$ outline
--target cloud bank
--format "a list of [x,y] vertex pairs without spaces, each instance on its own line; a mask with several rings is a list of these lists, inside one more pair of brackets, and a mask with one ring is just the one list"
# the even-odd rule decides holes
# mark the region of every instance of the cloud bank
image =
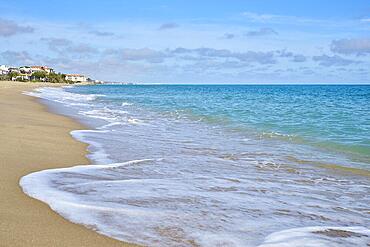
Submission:
[[344,39],[336,40],[332,41],[331,45],[331,49],[333,52],[347,55],[351,55],[353,54],[359,56],[367,55],[370,54],[370,38],[355,38],[351,39]]
[[320,65],[325,66],[347,66],[347,65],[359,63],[359,61],[352,60],[350,59],[346,59],[337,55],[335,55],[331,56],[323,54],[325,55],[315,56],[314,55],[313,60],[317,62],[319,62]]
[[29,26],[24,26],[20,25],[13,21],[0,18],[0,36],[5,37],[7,37],[19,34],[26,33],[30,33],[34,32],[34,28]]

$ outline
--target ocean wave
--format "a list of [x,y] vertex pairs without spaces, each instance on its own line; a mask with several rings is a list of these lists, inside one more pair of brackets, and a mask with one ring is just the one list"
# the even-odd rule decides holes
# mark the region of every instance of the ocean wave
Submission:
[[140,125],[145,124],[142,120],[135,118],[131,117],[128,112],[123,110],[117,109],[112,109],[108,107],[102,107],[104,108],[89,110],[82,110],[78,113],[80,114],[88,117],[100,119],[101,119],[106,121],[110,123],[99,127],[100,129],[120,125],[130,124],[133,125]]
[[87,102],[95,100],[99,97],[103,97],[106,95],[102,94],[80,94],[68,92],[66,91],[62,88],[46,87],[41,87],[43,88],[37,88],[30,92],[23,92],[23,94],[35,97],[49,100],[69,105],[70,104],[78,104],[82,102]]
[[[311,224],[321,222],[353,222],[362,223],[358,212],[351,210],[345,215],[338,216],[338,211],[332,208],[332,201],[322,196],[322,188],[329,189],[333,181],[338,189],[349,191],[350,195],[365,193],[344,181],[323,180],[314,191],[310,190],[309,185],[303,182],[305,176],[289,173],[289,177],[283,175],[277,169],[272,173],[264,169],[259,175],[243,173],[229,173],[230,167],[222,162],[214,160],[207,167],[192,165],[192,171],[186,171],[186,167],[180,170],[175,168],[173,158],[156,158],[135,160],[119,163],[88,165],[46,170],[27,175],[21,179],[20,184],[25,193],[32,197],[49,204],[51,208],[72,222],[82,224],[102,234],[124,241],[150,246],[203,246],[207,247],[220,246],[230,247],[243,246],[256,246],[265,240],[261,247],[274,246],[284,246],[279,243],[285,243],[289,246],[313,246],[306,244],[305,239],[309,238],[308,244],[315,243],[319,246],[327,246],[328,241],[332,240],[332,246],[351,246],[350,242],[360,245],[368,240],[369,236],[363,236],[367,229],[363,227],[347,229],[341,228],[342,231],[350,231],[354,234],[344,239],[323,236],[316,232],[324,231],[329,228],[290,229],[267,236],[266,229],[278,230],[288,225]],[[340,195],[341,191],[330,191],[329,196],[333,193]],[[249,173],[254,171],[250,168]],[[360,230],[362,235],[359,239]]]
[[314,247],[341,246],[349,246],[366,247],[370,242],[370,230],[364,227],[352,226],[354,227],[337,227],[321,226],[312,227],[296,228],[286,230],[273,233],[266,237],[265,242],[257,247],[309,247],[316,246]]

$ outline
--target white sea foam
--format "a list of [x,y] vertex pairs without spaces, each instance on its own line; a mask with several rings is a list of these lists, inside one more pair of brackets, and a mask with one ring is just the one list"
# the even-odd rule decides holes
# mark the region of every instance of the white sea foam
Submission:
[[110,131],[108,130],[76,130],[71,132],[71,135],[76,139],[82,142],[89,143],[89,145],[88,149],[90,152],[87,156],[88,158],[97,164],[108,164],[113,162],[113,160],[109,158],[109,156],[104,149],[100,143],[92,140],[87,141],[86,134],[91,133],[106,133]]
[[318,227],[313,227],[295,228],[277,232],[267,236],[263,244],[259,245],[259,247],[317,247],[340,246],[368,246],[370,239],[370,230],[364,227],[334,227],[316,226]]
[[38,88],[31,92],[24,92],[24,94],[32,96],[49,100],[65,104],[67,105],[72,104],[77,104],[94,100],[99,97],[103,97],[106,95],[100,94],[79,94],[66,92],[63,88],[43,87],[42,88]]
[[134,104],[128,102],[124,102],[120,105],[123,106],[130,106]]
[[[42,88],[38,88],[31,92],[24,92],[24,94],[44,99],[63,104],[63,105],[71,107],[75,107],[79,114],[90,118],[94,118],[103,120],[108,122],[108,124],[116,123],[125,124],[138,125],[145,123],[141,120],[136,118],[130,117],[127,111],[125,110],[111,108],[105,105],[95,108],[91,107],[90,103],[100,97],[100,98],[106,96],[103,94],[80,94],[67,92],[62,88],[44,87]],[[127,102],[123,102],[121,106],[129,106],[133,104]]]
[[107,107],[103,107],[105,108],[78,112],[82,115],[87,116],[93,118],[101,119],[106,121],[110,123],[99,128],[105,128],[110,127],[116,125],[123,125],[125,124],[140,125],[145,123],[142,120],[135,118],[129,116],[127,111],[119,110],[115,109],[111,109]]
[[112,122],[110,123],[97,128],[98,129],[109,129],[111,127],[118,126],[126,124],[122,122]]
[[[177,170],[174,158],[136,160],[120,163],[106,164],[47,170],[30,174],[22,178],[20,183],[26,194],[45,202],[54,210],[73,222],[82,224],[101,233],[120,240],[151,246],[191,246],[195,245],[206,246],[257,246],[268,230],[284,228],[288,225],[298,225],[300,220],[311,222],[320,222],[320,218],[328,218],[323,222],[353,222],[361,225],[362,219],[357,217],[360,212],[350,211],[340,217],[338,211],[331,209],[331,202],[317,194],[329,185],[328,181],[309,195],[304,192],[310,187],[303,182],[286,179],[269,176],[268,180],[261,182],[265,177],[262,172],[258,178],[253,174],[241,176],[242,169],[236,173],[227,172],[229,166],[221,167],[223,163],[213,164],[209,163],[206,168],[192,164],[191,169],[197,173],[187,171],[185,167]],[[262,246],[284,246],[279,243],[291,243],[285,246],[323,246],[331,240],[331,246],[352,246],[351,243],[365,243],[370,240],[369,235],[357,236],[352,239],[347,238],[343,241],[311,233],[312,229],[316,231],[327,228],[310,228],[301,230],[294,229],[273,234],[267,237]],[[350,228],[354,233],[366,233],[366,228]],[[338,186],[348,189],[354,193],[346,180]],[[316,212],[312,211],[316,205],[320,205],[321,211]],[[305,199],[295,200],[300,197]]]
[[133,122],[131,118],[128,116],[128,112],[126,111],[121,110],[117,109],[111,109],[108,107],[104,107],[100,109],[86,110],[81,110],[79,113],[82,115],[94,118],[101,119],[102,119],[110,123],[115,123],[119,122],[122,124],[126,123],[131,124],[136,124],[140,122],[140,119],[135,122]]
[[127,121],[131,124],[136,124],[134,125],[142,124],[142,121],[138,119],[133,118],[129,118]]

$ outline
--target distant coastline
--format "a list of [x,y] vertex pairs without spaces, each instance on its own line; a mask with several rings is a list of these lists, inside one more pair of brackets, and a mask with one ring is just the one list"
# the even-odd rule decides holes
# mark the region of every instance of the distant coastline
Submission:
[[4,65],[0,65],[0,81],[8,81],[31,82],[37,82],[60,83],[74,84],[77,83],[83,83],[100,84],[105,82],[98,80],[94,80],[87,76],[82,74],[73,74],[57,72],[52,68],[44,65],[42,66],[20,66],[20,67]]

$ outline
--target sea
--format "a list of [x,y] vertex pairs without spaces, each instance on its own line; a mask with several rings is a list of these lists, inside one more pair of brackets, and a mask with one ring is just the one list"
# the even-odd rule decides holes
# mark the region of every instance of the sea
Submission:
[[370,246],[370,85],[358,85],[89,85],[58,88],[41,88],[25,93],[39,98],[51,111],[71,117],[87,126],[85,130],[75,130],[70,133],[75,139],[87,143],[91,165],[78,165],[67,168],[44,170],[27,175],[20,180],[20,185],[26,194],[44,202],[63,217],[75,223],[81,224],[101,234],[123,241],[148,246],[196,246],[215,247],[258,246],[262,247],[291,246]]

